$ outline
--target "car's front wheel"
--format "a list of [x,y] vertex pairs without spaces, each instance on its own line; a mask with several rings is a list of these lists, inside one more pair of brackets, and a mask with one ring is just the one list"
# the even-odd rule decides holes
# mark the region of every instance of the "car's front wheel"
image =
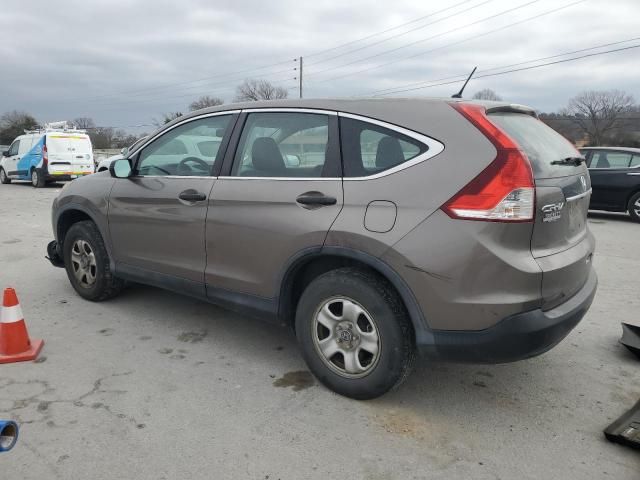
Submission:
[[628,211],[632,219],[636,222],[640,222],[640,192],[638,192],[632,196],[629,201],[628,206]]
[[323,274],[312,281],[304,291],[298,304],[296,315],[296,333],[305,359],[311,371],[326,386],[338,393],[356,399],[368,399],[375,398],[398,386],[409,374],[415,354],[414,340],[411,325],[404,306],[396,293],[386,281],[373,273],[354,268],[342,268]]
[[10,184],[11,182],[11,180],[7,175],[4,169],[5,168],[0,167],[0,183],[3,184]]
[[69,279],[76,292],[85,299],[93,301],[102,301],[113,297],[120,293],[124,285],[124,281],[113,276],[110,267],[109,257],[101,235],[95,223],[91,221],[82,221],[72,225],[64,238],[63,253],[65,268]]

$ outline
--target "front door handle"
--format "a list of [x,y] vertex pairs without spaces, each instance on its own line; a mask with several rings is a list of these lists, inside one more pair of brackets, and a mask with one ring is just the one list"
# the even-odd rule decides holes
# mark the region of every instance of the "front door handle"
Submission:
[[189,202],[195,202],[202,201],[206,200],[206,195],[203,193],[190,189],[191,190],[186,190],[180,193],[178,197],[181,200]]
[[334,205],[337,203],[337,199],[334,197],[326,195],[320,192],[314,191],[310,191],[312,192],[307,192],[300,195],[296,198],[296,202],[302,205],[307,206],[325,206]]

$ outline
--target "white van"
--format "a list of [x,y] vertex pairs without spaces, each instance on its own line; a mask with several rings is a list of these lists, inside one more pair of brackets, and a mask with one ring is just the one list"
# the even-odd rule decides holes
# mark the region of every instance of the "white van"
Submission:
[[90,139],[85,130],[79,130],[67,126],[66,122],[57,122],[52,124],[48,124],[42,129],[27,131],[13,141],[8,151],[3,152],[0,161],[0,183],[7,184],[14,180],[25,180],[30,181],[34,187],[42,187],[48,182],[67,180],[94,173],[94,166],[92,146]]

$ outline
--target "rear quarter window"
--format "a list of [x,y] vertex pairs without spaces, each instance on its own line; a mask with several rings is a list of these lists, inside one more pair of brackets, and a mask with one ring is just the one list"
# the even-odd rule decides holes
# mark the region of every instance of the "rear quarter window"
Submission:
[[340,118],[342,148],[344,161],[344,177],[361,177],[373,175],[395,167],[415,158],[429,150],[428,146],[399,132],[364,121],[348,118]]

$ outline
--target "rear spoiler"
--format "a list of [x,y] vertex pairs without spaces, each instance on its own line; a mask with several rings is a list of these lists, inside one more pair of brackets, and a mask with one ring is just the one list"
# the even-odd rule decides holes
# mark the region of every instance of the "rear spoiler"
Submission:
[[526,114],[538,119],[537,113],[529,107],[523,105],[517,104],[508,104],[504,105],[492,106],[486,108],[486,114],[502,112],[507,113],[517,113]]

